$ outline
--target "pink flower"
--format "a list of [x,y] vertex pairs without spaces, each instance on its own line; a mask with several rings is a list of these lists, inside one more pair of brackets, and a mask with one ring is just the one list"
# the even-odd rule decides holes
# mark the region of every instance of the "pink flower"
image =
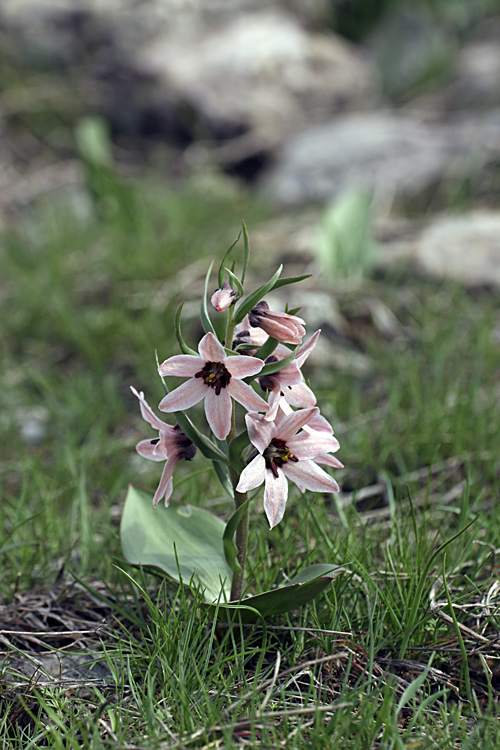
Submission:
[[173,488],[172,481],[172,475],[176,465],[180,459],[191,460],[197,451],[196,447],[188,437],[183,433],[178,425],[172,427],[158,419],[144,398],[144,394],[131,387],[132,393],[139,399],[142,416],[151,426],[159,432],[159,437],[140,441],[135,448],[142,457],[155,461],[166,461],[159,484],[153,499],[153,504],[155,508],[161,498],[165,496],[165,506],[168,507]]
[[301,343],[302,338],[305,334],[305,321],[297,316],[282,312],[275,312],[270,310],[266,301],[260,301],[249,313],[248,318],[251,326],[261,328],[270,336],[279,341],[296,345]]
[[186,355],[178,355],[170,358],[159,366],[158,371],[161,376],[189,377],[189,380],[164,397],[159,405],[159,409],[166,412],[172,412],[185,410],[204,399],[206,418],[213,432],[218,439],[225,439],[230,432],[231,424],[232,398],[243,405],[249,411],[267,411],[267,404],[243,379],[257,374],[262,368],[264,363],[258,358],[241,355],[227,356],[224,349],[213,334],[209,332],[201,340],[198,348],[200,356]]
[[[290,366],[286,367],[270,376],[259,378],[259,382],[262,388],[271,392],[268,402],[269,410],[265,416],[266,420],[274,420],[280,406],[288,415],[292,411],[289,407],[309,408],[316,405],[316,396],[303,380],[300,370],[307,358],[314,348],[320,335],[319,329],[309,340],[298,349],[295,357]],[[275,361],[289,356],[290,352],[285,346],[278,345],[273,356]],[[287,368],[293,366],[293,377],[291,376],[292,371]]]
[[271,529],[283,519],[287,500],[288,490],[287,478],[291,480],[302,490],[306,489],[319,492],[334,492],[340,490],[335,480],[316,464],[318,457],[330,459],[328,454],[337,450],[339,446],[338,442],[329,431],[301,430],[319,410],[314,408],[296,411],[279,419],[279,423],[274,423],[257,414],[246,414],[246,421],[249,438],[259,453],[245,468],[241,474],[236,490],[240,492],[247,492],[265,482],[264,507]]
[[224,282],[221,288],[215,291],[211,298],[211,304],[217,312],[223,312],[236,302],[236,293],[227,281]]

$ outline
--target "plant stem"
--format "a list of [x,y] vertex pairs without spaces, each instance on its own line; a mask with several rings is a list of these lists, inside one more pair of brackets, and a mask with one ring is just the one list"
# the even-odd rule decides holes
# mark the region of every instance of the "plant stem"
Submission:
[[[236,532],[237,559],[240,566],[240,572],[233,572],[230,601],[237,601],[241,599],[243,592],[245,580],[245,568],[248,544],[249,522],[249,510],[247,509],[238,526]],[[237,492],[236,488],[240,478],[240,474],[234,467],[230,466],[229,469],[233,490],[235,506],[236,511],[247,499],[247,494]],[[233,400],[232,406],[231,423],[231,429],[227,439],[228,445],[235,436],[236,432],[235,404]]]
[[[245,569],[248,543],[249,521],[249,510],[247,509],[237,528],[236,534],[237,558],[242,571],[233,573],[230,600],[237,601],[241,599],[243,593],[245,581]],[[235,490],[234,494],[235,500],[235,508],[238,509],[247,499],[246,493],[239,493]],[[240,476],[231,469],[231,474],[236,476],[233,479],[235,487]]]

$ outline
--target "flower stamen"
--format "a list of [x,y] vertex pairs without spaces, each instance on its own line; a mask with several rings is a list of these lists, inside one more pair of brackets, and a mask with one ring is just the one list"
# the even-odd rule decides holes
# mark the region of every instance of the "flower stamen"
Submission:
[[195,378],[202,378],[205,384],[211,388],[215,389],[216,395],[220,395],[221,389],[227,387],[231,379],[231,375],[223,363],[219,362],[206,362],[202,370],[195,374]]
[[278,475],[278,468],[289,461],[298,462],[299,460],[290,450],[287,446],[284,440],[277,438],[273,438],[267,449],[265,450],[263,454],[266,464],[266,468],[272,471],[273,474],[277,479]]

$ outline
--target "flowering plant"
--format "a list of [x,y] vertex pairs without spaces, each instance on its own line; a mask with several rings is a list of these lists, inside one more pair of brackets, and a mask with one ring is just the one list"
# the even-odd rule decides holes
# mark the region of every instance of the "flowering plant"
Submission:
[[[157,409],[172,417],[172,424],[159,419],[140,391],[130,388],[139,401],[141,414],[158,436],[140,441],[135,448],[142,457],[165,464],[160,481],[152,500],[131,487],[125,505],[121,530],[123,552],[130,563],[157,566],[173,577],[203,586],[207,599],[243,604],[262,613],[284,611],[310,599],[327,585],[338,568],[330,565],[312,565],[280,589],[244,599],[250,504],[264,483],[264,511],[272,529],[285,517],[289,480],[302,491],[337,492],[338,484],[322,466],[342,467],[334,454],[340,446],[328,421],[321,416],[314,393],[304,381],[301,368],[318,341],[318,330],[305,342],[305,321],[293,311],[273,312],[263,297],[273,290],[302,280],[308,277],[281,278],[281,266],[268,282],[246,296],[244,286],[249,257],[248,233],[243,223],[244,253],[241,276],[235,274],[235,263],[225,267],[226,260],[235,243],[227,250],[218,271],[218,288],[210,298],[215,315],[224,317],[224,326],[213,324],[207,301],[211,267],[207,274],[201,309],[201,321],[205,331],[196,351],[188,347],[181,330],[182,303],[177,311],[175,329],[181,352],[157,364],[166,392]],[[226,523],[197,508],[171,500],[173,471],[180,460],[192,460],[198,451],[212,462],[216,475],[234,502],[234,510]],[[208,436],[198,429],[186,412],[203,400]],[[164,378],[183,378],[183,382],[170,391]],[[156,507],[162,498],[168,511],[159,517]],[[216,334],[223,327],[223,337]]]

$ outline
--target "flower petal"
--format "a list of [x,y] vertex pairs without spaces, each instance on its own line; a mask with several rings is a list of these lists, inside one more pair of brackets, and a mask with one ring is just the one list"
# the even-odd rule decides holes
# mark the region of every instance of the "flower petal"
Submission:
[[278,388],[270,392],[268,400],[268,410],[264,417],[266,421],[270,421],[271,422],[275,420],[280,404],[282,398],[280,389]]
[[198,348],[200,355],[205,362],[221,362],[227,357],[224,349],[213,333],[209,332],[200,341]]
[[279,438],[286,440],[296,434],[308,421],[315,412],[320,410],[315,407],[313,408],[303,409],[293,412],[280,421],[278,435]]
[[178,460],[177,456],[173,455],[167,461],[164,467],[161,478],[153,499],[153,505],[155,508],[160,499],[165,495],[165,506],[168,507],[173,488],[172,477],[173,472]]
[[317,342],[321,332],[321,329],[318,329],[313,335],[306,343],[300,346],[296,354],[295,360],[300,368],[301,368],[308,357],[314,348]]
[[262,484],[265,480],[266,476],[265,460],[262,455],[257,455],[243,470],[235,491],[243,493],[256,488]]
[[250,385],[238,379],[231,379],[227,387],[227,389],[232,397],[241,404],[249,411],[255,412],[262,411],[267,411],[268,407],[266,401],[255,392]]
[[133,386],[130,386],[132,393],[137,397],[140,402],[140,408],[142,417],[146,421],[155,429],[167,432],[174,429],[173,428],[159,419],[154,413],[144,397],[143,392],[139,393]]
[[205,398],[205,414],[208,422],[215,436],[220,440],[224,440],[230,432],[231,426],[231,399],[228,388],[222,388],[218,396],[213,388],[208,388]]
[[160,403],[158,408],[162,411],[169,412],[181,411],[189,408],[203,399],[208,388],[202,378],[198,379],[191,378],[190,380],[182,384],[176,389],[165,396]]
[[316,403],[316,396],[306,383],[302,382],[300,383],[294,384],[283,390],[283,394],[287,402],[294,407],[307,408],[314,406]]
[[273,472],[269,470],[266,471],[264,501],[264,509],[271,528],[277,525],[282,519],[285,511],[288,493],[288,484],[285,476],[281,469],[278,469],[278,477],[274,476]]
[[164,361],[158,368],[160,376],[194,377],[204,366],[204,361],[199,357],[191,355],[176,355]]
[[264,365],[264,362],[256,357],[237,355],[238,356],[228,356],[223,359],[223,363],[231,375],[236,378],[242,378],[251,376],[257,374],[261,370]]
[[144,458],[154,461],[165,461],[167,455],[162,450],[158,450],[159,443],[159,439],[147,439],[139,442],[136,446],[136,452]]
[[335,468],[343,468],[344,466],[335,456],[323,454],[315,457],[315,462],[325,464],[331,466]]
[[249,438],[252,443],[259,451],[262,455],[269,445],[274,435],[276,428],[273,422],[268,421],[263,417],[257,414],[250,413],[245,416],[245,419]]
[[338,450],[340,446],[338,440],[331,434],[324,431],[320,432],[311,430],[302,432],[300,434],[287,439],[287,445],[293,454],[297,456],[300,460],[314,458],[319,455],[326,454]]
[[312,491],[321,492],[336,492],[340,490],[337,482],[311,460],[301,460],[296,463],[288,462],[283,465],[282,469],[286,476],[299,486]]
[[304,430],[309,431],[319,431],[328,432],[333,435],[333,429],[331,425],[326,418],[321,415],[318,409],[318,413],[313,413],[307,424],[304,426]]

